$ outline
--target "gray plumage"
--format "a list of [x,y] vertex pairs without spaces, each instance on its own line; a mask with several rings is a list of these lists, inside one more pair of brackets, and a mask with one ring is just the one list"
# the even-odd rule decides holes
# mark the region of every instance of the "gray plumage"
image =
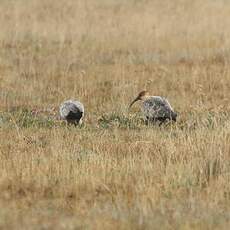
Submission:
[[148,92],[147,91],[143,91],[139,93],[139,94],[130,105],[130,108],[136,101],[141,100],[142,102],[142,111],[145,117],[147,122],[153,122],[160,121],[160,125],[161,124],[167,120],[171,120],[176,121],[177,115],[177,113],[175,112],[170,104],[166,98],[158,96],[149,96]]
[[68,101],[64,101],[60,106],[60,108],[59,110],[61,118],[65,120],[70,124],[76,124],[74,125],[80,124],[82,123],[82,119],[84,116],[84,107],[82,103],[78,101],[72,100],[66,100]]
[[158,96],[151,96],[144,100],[143,103],[142,110],[147,120],[152,121],[158,121],[163,122],[167,120],[171,120],[176,121],[177,114],[176,114],[166,98],[165,98]]

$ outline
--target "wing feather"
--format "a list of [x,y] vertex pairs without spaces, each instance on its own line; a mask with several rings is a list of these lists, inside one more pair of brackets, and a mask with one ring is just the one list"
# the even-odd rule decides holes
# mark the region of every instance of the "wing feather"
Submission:
[[60,107],[60,116],[64,119],[78,120],[82,118],[84,115],[84,108],[83,104],[78,101],[69,100],[64,102],[63,102]]
[[143,111],[146,117],[151,118],[149,119],[167,118],[171,118],[174,113],[174,111],[167,99],[159,96],[154,96],[150,97],[146,100],[143,103]]

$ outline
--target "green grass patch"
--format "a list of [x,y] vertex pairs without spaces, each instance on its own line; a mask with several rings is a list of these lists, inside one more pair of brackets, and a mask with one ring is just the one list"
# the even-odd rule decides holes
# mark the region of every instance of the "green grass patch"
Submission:
[[133,117],[128,117],[123,114],[111,113],[107,114],[103,114],[99,120],[98,121],[100,127],[106,129],[116,127],[124,129],[140,129],[144,124],[144,120],[137,116]]
[[35,114],[31,111],[28,109],[22,108],[24,109],[14,110],[16,111],[4,112],[0,113],[0,127],[2,127],[12,125],[16,125],[21,128],[28,128],[32,127],[41,128],[51,128],[55,126],[56,126],[56,121],[57,121],[54,116],[51,116],[43,114]]

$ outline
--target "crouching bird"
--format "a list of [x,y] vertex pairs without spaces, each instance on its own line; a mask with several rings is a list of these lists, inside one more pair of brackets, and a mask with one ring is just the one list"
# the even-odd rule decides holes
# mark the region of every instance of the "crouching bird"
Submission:
[[82,103],[78,101],[72,100],[66,100],[68,101],[64,101],[60,106],[59,110],[61,118],[67,121],[68,124],[72,124],[77,125],[82,123],[82,120],[84,116],[84,107]]
[[166,98],[158,96],[150,96],[148,91],[145,90],[140,92],[136,98],[132,101],[129,107],[130,108],[136,101],[141,100],[142,102],[142,111],[145,117],[147,123],[148,122],[155,122],[160,121],[159,126],[163,123],[168,120],[176,121],[177,115],[177,113],[175,112]]

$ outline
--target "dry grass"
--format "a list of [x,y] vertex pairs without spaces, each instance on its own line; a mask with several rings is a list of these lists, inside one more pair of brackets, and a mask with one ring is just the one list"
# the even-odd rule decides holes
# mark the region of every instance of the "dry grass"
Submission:
[[[111,0],[86,1],[64,0],[29,0],[2,0],[0,8],[0,155],[0,229],[107,229],[228,229],[230,225],[230,101],[230,54],[230,5],[229,1],[196,0],[154,1],[142,0],[119,1]],[[143,125],[137,105],[129,112],[127,106],[133,97],[144,87],[154,94],[167,96],[179,114],[178,124],[161,127]],[[63,100],[70,98],[76,98],[82,101],[86,108],[85,124],[80,127],[67,127],[55,118],[51,110],[45,113],[36,111],[57,107]]]

